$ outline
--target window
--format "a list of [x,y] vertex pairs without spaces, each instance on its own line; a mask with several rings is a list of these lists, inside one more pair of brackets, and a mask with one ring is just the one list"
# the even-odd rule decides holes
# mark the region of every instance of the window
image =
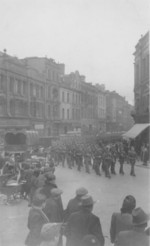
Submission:
[[74,107],[72,110],[72,118],[74,121]]
[[66,118],[65,117],[65,111],[63,107],[62,109],[62,119]]
[[67,94],[67,103],[69,103],[69,91]]
[[33,86],[33,96],[36,97],[36,88],[37,87]]
[[33,84],[31,82],[30,87],[30,96],[34,95],[33,94]]
[[22,89],[23,95],[26,95],[27,93],[27,81],[23,81],[23,88]]
[[5,83],[7,82],[7,78],[6,75],[2,74],[0,76],[0,90],[4,91],[5,89]]
[[41,85],[40,92],[40,98],[44,98],[44,89]]
[[14,91],[14,77],[10,77],[9,90],[9,91],[13,93]]
[[51,107],[52,106],[48,105],[48,117],[51,117]]
[[74,103],[74,97],[75,97],[73,92],[73,105]]
[[63,90],[62,95],[62,102],[65,102],[65,95]]
[[69,109],[67,109],[67,118],[69,121]]

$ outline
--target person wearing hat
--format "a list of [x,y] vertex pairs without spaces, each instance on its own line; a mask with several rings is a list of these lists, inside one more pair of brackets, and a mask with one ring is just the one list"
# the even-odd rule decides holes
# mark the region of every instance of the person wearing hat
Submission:
[[[61,190],[57,188],[53,188],[51,191],[51,195],[46,201],[46,205],[44,209],[43,210],[45,214],[46,214],[49,219],[50,222],[53,223],[62,223],[64,219],[64,214],[62,201],[61,196],[62,192],[63,194],[62,190]],[[61,246],[62,244],[62,235],[60,235],[58,245]]]
[[90,234],[95,235],[99,242],[99,246],[103,246],[104,244],[104,238],[100,222],[100,219],[95,215],[92,212],[94,204],[94,202],[92,196],[88,195],[82,196],[81,201],[81,210],[77,212],[71,214],[67,222],[67,224],[65,230],[65,235],[67,239],[66,246],[82,246],[82,241],[85,235]]
[[133,226],[134,226],[132,230],[128,231],[122,231],[119,233],[115,243],[115,246],[149,246],[150,244],[149,236],[145,234],[145,229],[147,226],[147,222],[149,221],[150,217],[148,214],[146,214],[142,208],[138,207],[139,208],[134,209],[132,213],[132,218]]
[[82,196],[86,195],[87,193],[88,195],[88,190],[83,187],[81,187],[77,189],[76,192],[76,196],[68,202],[68,204],[66,210],[64,211],[65,221],[68,220],[69,216],[74,212],[76,212],[80,210],[81,208],[81,200]]
[[126,196],[125,199],[124,198],[122,206],[121,211],[120,213],[113,213],[111,218],[110,233],[111,243],[114,243],[119,232],[122,231],[127,230],[131,230],[133,228],[132,219],[132,212],[136,205],[136,201],[134,197],[130,195]]
[[31,179],[30,188],[29,198],[29,202],[28,206],[31,206],[32,204],[33,198],[35,194],[36,189],[37,191],[38,185],[38,177],[40,173],[40,170],[39,169],[35,169],[33,172]]
[[63,207],[61,197],[62,192],[63,194],[62,190],[61,190],[57,188],[53,188],[52,190],[51,188],[51,193],[50,197],[46,200],[46,205],[44,209],[43,210],[49,219],[49,220],[51,223],[62,222],[63,220]]
[[43,187],[38,188],[36,191],[36,193],[40,193],[45,195],[47,198],[47,199],[49,198],[51,194],[51,190],[54,188],[57,188],[56,181],[55,183],[56,178],[54,174],[50,173],[46,173],[45,176],[45,185],[44,183]]
[[40,235],[42,227],[44,224],[49,222],[49,220],[45,213],[44,214],[43,210],[42,210],[45,205],[46,196],[39,194],[36,197],[35,195],[32,203],[32,207],[29,212],[28,220],[28,224],[27,224],[29,231],[29,232],[25,241],[25,245],[30,246],[36,246],[40,245],[40,244],[42,240],[41,235]]

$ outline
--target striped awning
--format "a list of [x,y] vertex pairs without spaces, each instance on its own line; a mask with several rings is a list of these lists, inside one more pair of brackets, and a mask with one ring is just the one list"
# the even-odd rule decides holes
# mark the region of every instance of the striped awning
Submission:
[[150,126],[150,123],[146,123],[148,124],[136,124],[128,131],[122,135],[123,137],[124,138],[130,139],[129,138],[133,139],[140,135],[144,130]]

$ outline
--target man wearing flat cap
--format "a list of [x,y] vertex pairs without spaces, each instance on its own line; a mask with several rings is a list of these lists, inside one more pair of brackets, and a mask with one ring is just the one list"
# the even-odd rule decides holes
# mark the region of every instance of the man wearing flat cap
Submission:
[[68,220],[69,216],[74,212],[76,212],[80,210],[81,208],[81,200],[82,196],[86,195],[88,192],[88,190],[86,188],[82,187],[81,187],[77,189],[76,192],[76,196],[68,202],[67,208],[66,209],[64,213],[65,215],[65,221]]
[[147,226],[148,221],[150,218],[148,214],[146,214],[140,207],[133,210],[132,215],[133,229],[129,231],[123,231],[119,233],[115,243],[115,246],[148,246],[150,245],[149,236],[145,234],[145,229]]
[[81,210],[77,212],[71,214],[68,221],[66,226],[65,233],[67,239],[66,246],[82,246],[82,241],[85,235],[89,234],[93,235],[97,238],[99,242],[99,246],[103,246],[104,244],[104,238],[99,218],[95,215],[92,212],[94,204],[93,198],[89,195],[86,195],[81,198],[82,203],[81,206]]

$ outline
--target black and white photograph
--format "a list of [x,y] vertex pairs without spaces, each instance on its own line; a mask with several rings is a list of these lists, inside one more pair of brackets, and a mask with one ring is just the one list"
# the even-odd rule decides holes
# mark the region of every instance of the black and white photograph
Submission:
[[150,4],[149,0],[0,0],[0,246],[150,246],[150,240],[150,119],[149,48]]

